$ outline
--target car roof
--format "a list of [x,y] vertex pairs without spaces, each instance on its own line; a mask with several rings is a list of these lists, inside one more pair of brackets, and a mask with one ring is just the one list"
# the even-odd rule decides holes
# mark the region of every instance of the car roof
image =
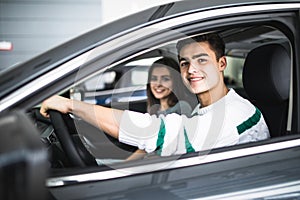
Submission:
[[300,0],[211,0],[207,1],[189,0],[179,1],[158,6],[136,13],[113,22],[100,27],[58,46],[30,60],[0,72],[0,98],[4,97],[7,94],[43,74],[55,68],[61,64],[103,43],[125,34],[131,30],[137,29],[144,25],[154,23],[154,22],[171,18],[189,13],[198,11],[224,7],[233,7],[239,5],[261,4],[276,3],[300,2]]

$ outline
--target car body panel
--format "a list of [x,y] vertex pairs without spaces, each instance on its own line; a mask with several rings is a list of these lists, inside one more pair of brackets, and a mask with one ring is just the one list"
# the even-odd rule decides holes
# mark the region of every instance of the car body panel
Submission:
[[[121,198],[130,199],[137,195],[142,197],[149,196],[153,197],[153,192],[158,192],[157,198],[165,197],[168,199],[230,199],[234,198],[241,199],[251,199],[265,197],[264,192],[271,196],[275,195],[287,186],[294,186],[286,190],[286,193],[298,193],[300,188],[299,175],[299,136],[292,140],[278,143],[274,145],[267,144],[259,147],[251,147],[224,152],[218,152],[196,157],[181,158],[175,162],[171,159],[168,161],[146,165],[131,167],[122,167],[109,171],[82,173],[72,176],[49,178],[47,183],[49,187],[52,187],[53,194],[58,197],[81,198],[101,199],[114,198]],[[285,156],[284,163],[280,154]],[[85,193],[81,192],[80,188],[84,188]],[[134,176],[126,176],[129,174],[138,174]],[[95,188],[106,188],[100,190]],[[278,155],[277,150],[281,150]],[[144,173],[148,171],[152,173]],[[262,152],[260,148],[264,149]]]

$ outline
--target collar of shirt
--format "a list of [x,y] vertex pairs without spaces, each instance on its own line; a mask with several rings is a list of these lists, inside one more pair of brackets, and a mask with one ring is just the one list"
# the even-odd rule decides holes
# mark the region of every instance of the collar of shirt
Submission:
[[201,108],[201,103],[198,104],[195,108],[192,113],[192,116],[199,115],[203,115],[205,114],[212,109],[213,106],[224,101],[227,98],[235,93],[234,89],[230,88],[232,89],[229,89],[229,92],[222,98],[213,104],[210,105],[205,107]]

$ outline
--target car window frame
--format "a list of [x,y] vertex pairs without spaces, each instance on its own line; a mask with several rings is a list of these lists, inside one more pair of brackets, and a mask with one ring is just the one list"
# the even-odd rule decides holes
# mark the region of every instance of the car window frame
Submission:
[[[253,12],[248,14],[254,18],[250,20],[245,16],[240,16],[230,17],[230,19],[228,19],[228,24],[230,20],[232,23],[232,19],[239,19],[241,20],[237,20],[236,24],[241,24],[242,22],[242,18],[243,18],[247,19],[243,22],[247,21],[248,24],[253,23],[259,21],[259,23],[263,23],[267,22],[274,21],[273,19],[269,19],[267,18],[261,19],[262,14],[255,14],[255,11],[253,15]],[[215,29],[226,26],[227,25],[220,25],[218,22],[218,18],[210,21],[203,21],[199,20],[197,23],[199,24],[194,26],[200,26],[204,27],[200,30],[202,31],[206,30],[207,31]],[[293,68],[294,70],[299,67],[296,61],[296,60],[300,60],[299,59],[296,53],[300,51],[294,46],[293,47],[293,59],[294,57]],[[48,187],[54,187],[59,186],[54,183],[54,179],[50,179],[47,181]],[[295,108],[299,109],[299,104],[298,99],[294,99],[293,102],[293,109]],[[266,12],[266,16],[274,15],[273,10],[269,8]],[[300,84],[293,82],[293,86],[294,91],[299,87],[298,85]],[[298,32],[297,33],[298,30],[294,32],[292,37],[298,40],[299,40],[296,36]],[[295,78],[296,77],[300,77],[299,74],[298,70],[296,70],[297,74],[294,74],[294,80]],[[192,30],[190,33],[195,32],[195,28],[188,28]],[[241,146],[237,147],[238,146],[229,148],[242,148],[245,146]],[[210,28],[209,29],[205,28],[205,27],[209,26],[206,24],[210,24]],[[71,183],[69,181],[65,182],[64,181],[62,182],[67,184]],[[138,173],[148,173],[145,171],[141,172]],[[113,67],[115,65],[109,65],[109,67]],[[296,122],[299,124],[298,121],[298,117]],[[94,178],[93,180],[89,180],[91,181],[95,181]],[[298,142],[298,139],[294,140]],[[257,146],[259,144],[257,144],[253,146]],[[256,17],[258,19],[255,19],[255,15]],[[250,144],[250,146],[252,145],[254,144]],[[290,10],[289,12],[286,13],[290,13]],[[277,12],[276,15],[278,16]],[[284,25],[284,22],[280,22],[283,23]],[[293,9],[296,10],[296,8]]]

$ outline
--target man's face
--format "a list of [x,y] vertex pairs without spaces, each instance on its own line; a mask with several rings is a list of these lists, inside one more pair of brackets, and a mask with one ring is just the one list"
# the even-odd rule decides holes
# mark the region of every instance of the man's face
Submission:
[[210,48],[208,42],[194,42],[183,47],[180,52],[179,59],[180,68],[182,77],[184,82],[193,93],[198,94],[206,92],[212,89],[217,86],[221,78],[220,74],[225,68],[223,65],[222,60],[226,58],[223,57],[217,61],[215,53]]

